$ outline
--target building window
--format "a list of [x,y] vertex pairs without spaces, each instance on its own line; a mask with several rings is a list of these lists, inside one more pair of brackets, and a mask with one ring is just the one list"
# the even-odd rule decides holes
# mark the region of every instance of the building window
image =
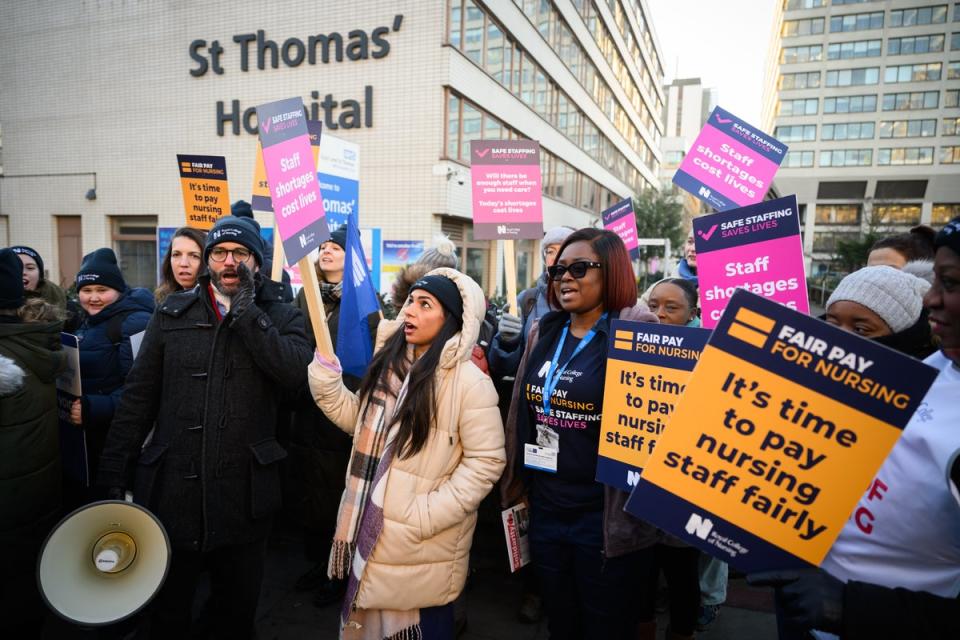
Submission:
[[782,33],[783,37],[805,36],[807,35],[822,34],[824,31],[824,18],[814,18],[784,21]]
[[879,135],[880,139],[887,138],[932,137],[936,135],[936,119],[923,119],[921,120],[906,120],[880,121]]
[[943,164],[960,164],[960,146],[941,146],[940,163]]
[[947,5],[932,6],[906,9],[894,10],[890,11],[890,27],[905,27],[919,25],[934,24],[938,24],[946,22],[947,10]]
[[931,223],[934,224],[945,224],[954,218],[960,215],[960,203],[944,204],[935,203],[932,208]]
[[884,83],[892,83],[932,81],[941,80],[942,68],[941,63],[922,63],[918,64],[893,66],[886,67],[884,74]]
[[826,6],[827,0],[786,0],[785,5],[785,11],[816,8]]
[[816,88],[820,86],[820,71],[814,72],[807,72],[787,74],[783,74],[781,78],[780,90],[786,90],[799,89]]
[[868,13],[850,14],[839,16],[831,16],[830,21],[830,32],[848,32],[883,28],[884,16],[884,11],[877,11]]
[[960,61],[952,61],[948,63],[947,72],[947,80],[951,80],[960,79]]
[[944,118],[942,122],[942,128],[941,135],[946,136],[955,136],[960,135],[960,117],[950,117],[948,118]]
[[894,56],[899,55],[907,55],[937,52],[942,52],[945,38],[943,34],[934,34],[922,36],[914,36],[888,39],[887,50],[888,55]]
[[813,251],[823,253],[834,253],[840,241],[853,242],[860,240],[860,232],[845,232],[841,233],[833,232],[814,232]]
[[802,63],[822,60],[822,45],[808,45],[810,46],[789,47],[782,49],[781,62],[786,64],[795,63]]
[[860,205],[851,204],[843,205],[829,205],[817,204],[815,210],[815,221],[817,225],[858,225],[860,222],[860,217],[861,209]]
[[933,147],[912,147],[908,148],[882,148],[878,150],[878,166],[921,165],[926,165],[933,164]]
[[853,123],[835,123],[822,125],[821,140],[841,140],[874,139],[875,127],[873,122],[855,122]]
[[883,223],[888,224],[912,225],[920,223],[921,211],[921,206],[912,204],[892,204],[890,205],[875,205],[873,208],[874,217]]
[[954,108],[960,106],[960,89],[955,89],[951,90],[946,90],[944,93],[944,108]]
[[837,43],[828,44],[828,60],[846,59],[850,59],[870,57],[877,57],[881,55],[881,50],[882,40],[878,39]]
[[921,92],[906,92],[900,93],[884,94],[882,107],[883,111],[919,110],[924,109],[934,109],[938,107],[939,97],[939,91],[925,91]]
[[111,216],[112,244],[127,285],[133,287],[144,287],[152,290],[157,284],[156,232],[157,216]]
[[820,167],[837,167],[868,166],[872,165],[872,150],[868,149],[841,149],[837,150],[820,151]]
[[775,127],[774,137],[784,142],[812,141],[816,140],[816,125],[788,125]]
[[833,70],[828,70],[826,74],[826,87],[838,87],[868,85],[877,84],[879,80],[879,67],[873,67],[869,68],[864,68]]
[[824,98],[824,114],[839,113],[848,113],[875,112],[877,103],[877,95],[858,95],[856,96],[846,96],[830,97]]
[[874,2],[878,0],[832,0],[832,5],[851,5],[860,4],[868,2]]
[[950,48],[952,51],[956,50],[960,50],[960,32],[954,32],[951,36],[951,41]]
[[818,113],[818,107],[819,99],[814,98],[810,99],[803,99],[787,100],[779,102],[779,115],[784,116],[815,115]]
[[801,151],[795,150],[789,150],[784,159],[782,166],[788,168],[805,168],[814,166],[814,151],[810,150]]

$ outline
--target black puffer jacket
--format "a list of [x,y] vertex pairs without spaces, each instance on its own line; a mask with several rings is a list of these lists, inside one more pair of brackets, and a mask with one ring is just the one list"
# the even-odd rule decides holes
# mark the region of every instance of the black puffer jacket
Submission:
[[[312,355],[305,333],[303,313],[282,301],[282,285],[257,276],[256,304],[236,318],[231,311],[220,321],[212,303],[208,276],[204,275],[197,289],[170,295],[150,321],[139,355],[130,373],[103,452],[99,478],[100,485],[132,487],[135,500],[151,509],[166,527],[175,548],[203,550],[253,541],[267,534],[271,516],[281,505],[279,461],[287,455],[276,439],[277,407],[306,383],[306,367]],[[140,447],[155,420],[156,428],[152,440],[141,452]]]

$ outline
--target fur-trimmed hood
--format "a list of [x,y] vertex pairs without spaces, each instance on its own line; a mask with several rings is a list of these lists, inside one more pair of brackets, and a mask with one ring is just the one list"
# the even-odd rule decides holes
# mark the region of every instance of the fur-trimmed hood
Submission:
[[23,385],[24,378],[26,374],[12,359],[0,355],[0,397],[8,396],[18,391]]

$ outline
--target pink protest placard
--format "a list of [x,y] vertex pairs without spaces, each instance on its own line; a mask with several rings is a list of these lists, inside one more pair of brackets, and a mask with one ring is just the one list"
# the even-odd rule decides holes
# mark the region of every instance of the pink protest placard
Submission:
[[631,260],[636,260],[640,258],[637,230],[636,219],[631,198],[626,198],[602,212],[602,218],[605,229],[612,231],[620,237],[629,253]]
[[543,234],[542,193],[539,142],[528,140],[473,140],[471,144],[471,173],[474,237],[479,240],[504,239],[541,239]]
[[796,196],[789,196],[730,211],[696,218],[693,223],[697,255],[696,260],[703,328],[712,328],[717,325],[729,300],[738,289],[743,288],[803,313],[809,313],[809,307]]
[[786,145],[719,107],[716,107],[688,152],[673,178],[674,183],[717,210],[722,211],[757,203],[763,200],[787,151]]
[[307,255],[329,237],[311,144],[304,107],[301,98],[293,98],[258,106],[257,111],[264,166],[278,233],[282,241],[287,264],[293,264]]

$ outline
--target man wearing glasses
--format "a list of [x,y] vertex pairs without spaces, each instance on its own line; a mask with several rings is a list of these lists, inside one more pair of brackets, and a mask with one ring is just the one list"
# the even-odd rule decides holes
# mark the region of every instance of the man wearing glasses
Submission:
[[296,307],[282,302],[282,286],[260,275],[264,246],[254,221],[230,216],[221,218],[208,235],[203,257],[208,269],[194,289],[170,295],[152,317],[110,429],[102,457],[98,481],[116,499],[131,489],[135,500],[156,514],[168,532],[173,550],[170,571],[149,615],[153,638],[188,638],[194,595],[201,572],[210,570],[211,597],[205,609],[217,638],[253,638],[255,614],[262,580],[267,534],[281,499],[280,461],[287,455],[276,439],[276,415],[283,398],[303,388],[312,351],[305,334],[305,317]]

